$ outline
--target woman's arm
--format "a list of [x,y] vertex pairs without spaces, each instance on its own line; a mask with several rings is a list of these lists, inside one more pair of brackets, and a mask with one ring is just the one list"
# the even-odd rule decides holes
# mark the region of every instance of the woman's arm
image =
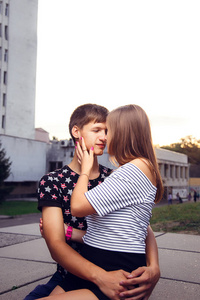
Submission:
[[71,196],[71,213],[73,216],[80,217],[84,217],[88,215],[96,213],[95,209],[93,207],[89,202],[85,196],[85,191],[86,193],[88,189],[89,173],[87,176],[86,174],[88,173],[84,173],[80,175],[76,185]]
[[[80,243],[84,244],[83,243],[83,237],[86,233],[86,231],[74,228],[73,228],[72,232],[71,241],[77,242]],[[67,231],[67,230],[69,226],[68,227],[65,223],[64,225],[65,235]]]
[[[82,151],[82,149],[79,144],[78,142],[77,145],[77,156],[79,157],[79,161],[81,161],[81,173],[71,196],[71,213],[73,216],[80,217],[84,217],[88,215],[93,214],[96,212],[92,205],[89,202],[85,196],[85,192],[89,191],[88,190],[88,183],[91,170],[93,165],[94,157],[93,149],[90,149],[90,151]],[[82,139],[82,146],[84,150],[86,147],[84,141],[84,139]]]

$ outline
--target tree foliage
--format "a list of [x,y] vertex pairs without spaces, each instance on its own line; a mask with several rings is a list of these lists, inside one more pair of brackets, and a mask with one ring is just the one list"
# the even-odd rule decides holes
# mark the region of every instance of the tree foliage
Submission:
[[7,194],[10,192],[10,188],[5,187],[4,183],[5,179],[7,179],[10,174],[10,170],[11,165],[10,158],[8,158],[6,157],[6,153],[4,148],[2,148],[2,145],[0,141],[0,202],[3,201]]
[[161,147],[161,148],[177,152],[185,154],[189,157],[188,158],[189,163],[193,164],[198,165],[200,164],[200,140],[198,140],[192,136],[191,135],[189,136],[184,137],[186,138],[181,138],[179,143],[174,143],[168,146],[165,146]]

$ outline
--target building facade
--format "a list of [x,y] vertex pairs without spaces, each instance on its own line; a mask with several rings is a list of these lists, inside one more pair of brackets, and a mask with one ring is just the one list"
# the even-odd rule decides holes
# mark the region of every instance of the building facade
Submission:
[[172,195],[172,199],[176,201],[177,194],[178,192],[182,199],[187,200],[189,189],[189,166],[188,159],[187,155],[159,148],[155,148],[156,155],[158,162],[162,179],[163,179],[164,189],[164,197],[165,201],[168,197],[169,193],[173,194]]
[[0,117],[1,119],[0,134],[21,137],[31,139],[35,139],[35,96],[36,74],[37,42],[37,0],[33,0],[29,1],[25,0],[16,0],[14,1],[4,0],[0,2],[0,80]]
[[36,187],[38,180],[46,171],[46,155],[48,147],[48,137],[45,141],[41,140],[41,136],[42,132],[35,134],[35,111],[36,77],[37,41],[37,24],[38,0],[0,0],[0,140],[6,152],[6,156],[9,157],[12,163],[10,176],[6,179],[6,184],[14,186],[14,193],[23,194],[21,193],[31,194],[35,193]]

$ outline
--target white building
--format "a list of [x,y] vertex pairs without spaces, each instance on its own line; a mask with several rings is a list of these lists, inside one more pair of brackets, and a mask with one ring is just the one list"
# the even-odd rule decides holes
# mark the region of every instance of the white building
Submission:
[[187,155],[159,148],[155,148],[155,151],[156,155],[159,165],[161,175],[163,180],[164,186],[164,199],[167,199],[169,193],[171,193],[174,200],[176,199],[176,195],[178,192],[182,199],[187,199],[188,194],[189,190],[189,166],[188,159]]
[[15,186],[19,193],[27,191],[27,193],[35,193],[35,189],[39,178],[46,172],[46,155],[48,144],[48,137],[45,142],[40,140],[41,133],[37,132],[35,140],[35,102],[36,80],[37,39],[37,24],[38,0],[4,0],[0,2],[0,139],[2,146],[6,151],[6,155],[12,163],[10,177],[5,181]]

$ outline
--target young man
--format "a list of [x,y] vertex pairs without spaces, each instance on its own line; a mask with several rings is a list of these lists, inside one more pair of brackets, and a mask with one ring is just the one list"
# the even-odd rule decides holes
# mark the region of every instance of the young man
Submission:
[[[119,293],[123,292],[124,299],[135,296],[138,299],[148,299],[153,289],[159,278],[160,274],[158,262],[158,253],[155,238],[151,229],[149,228],[146,244],[147,254],[147,267],[140,268],[134,271],[127,277],[122,270],[107,272],[83,258],[80,254],[82,245],[74,242],[70,242],[70,237],[73,233],[73,238],[81,232],[81,230],[86,230],[86,223],[84,218],[80,218],[72,217],[70,213],[70,200],[72,191],[76,184],[81,170],[78,158],[75,152],[73,159],[69,165],[43,176],[40,182],[38,192],[38,207],[42,212],[44,237],[52,257],[58,264],[57,271],[46,285],[39,286],[24,299],[29,300],[38,299],[49,295],[54,288],[65,276],[67,270],[75,275],[94,283],[111,299],[119,299]],[[83,137],[88,149],[94,147],[95,158],[89,182],[89,189],[101,183],[111,170],[98,164],[97,156],[102,155],[106,144],[106,117],[108,112],[106,108],[93,104],[87,104],[79,107],[75,110],[71,116],[69,126],[69,130],[74,142],[79,141],[81,144],[81,137]],[[63,220],[69,227],[70,230],[72,226],[74,231],[68,230],[64,232]],[[134,289],[132,285],[141,285]]]

